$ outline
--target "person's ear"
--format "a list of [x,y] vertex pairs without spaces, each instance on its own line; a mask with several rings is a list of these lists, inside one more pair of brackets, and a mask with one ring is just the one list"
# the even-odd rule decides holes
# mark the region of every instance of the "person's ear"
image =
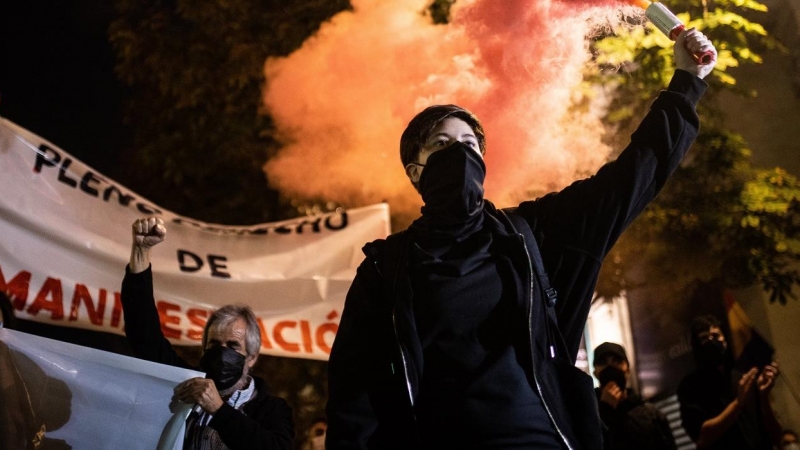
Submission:
[[423,168],[420,164],[410,163],[405,166],[405,171],[408,177],[413,184],[418,184]]
[[252,368],[257,360],[258,356],[259,355],[250,355],[252,356],[247,356],[245,362],[248,368],[248,369],[252,369]]

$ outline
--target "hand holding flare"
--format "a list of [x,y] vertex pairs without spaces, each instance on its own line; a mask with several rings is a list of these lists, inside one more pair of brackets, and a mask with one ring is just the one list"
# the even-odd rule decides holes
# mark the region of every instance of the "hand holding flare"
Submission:
[[[642,0],[638,3],[645,8],[645,15],[657,29],[666,35],[672,40],[675,40],[678,36],[685,28],[684,24],[665,6],[661,3],[655,2],[649,2],[646,0]],[[692,55],[699,65],[706,65],[715,61],[716,57],[716,52],[709,50],[692,51]]]

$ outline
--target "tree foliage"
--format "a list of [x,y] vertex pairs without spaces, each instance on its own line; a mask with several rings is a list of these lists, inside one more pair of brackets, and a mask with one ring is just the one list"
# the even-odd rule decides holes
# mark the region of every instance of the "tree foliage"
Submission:
[[[600,296],[608,297],[633,287],[631,272],[636,265],[644,265],[648,281],[669,281],[678,290],[689,288],[698,282],[714,283],[734,288],[760,283],[773,301],[786,302],[800,278],[797,268],[800,260],[800,185],[795,177],[780,169],[767,170],[755,168],[749,161],[750,151],[742,138],[724,127],[724,116],[713,100],[713,93],[727,88],[744,95],[750,94],[739,89],[731,69],[741,64],[761,62],[760,51],[777,45],[760,25],[745,18],[755,11],[763,11],[765,6],[750,0],[721,0],[710,4],[691,1],[671,2],[670,6],[688,27],[696,27],[711,37],[719,52],[719,61],[708,81],[711,86],[705,100],[697,107],[703,119],[703,126],[687,160],[672,178],[662,193],[619,241],[604,265],[598,289]],[[605,121],[617,139],[628,136],[649,107],[652,93],[666,86],[673,71],[671,41],[649,24],[644,26],[635,18],[629,18],[627,26],[620,26],[594,43],[596,62],[587,77],[587,82],[612,88],[614,94]]]
[[127,107],[126,120],[136,131],[135,147],[126,156],[129,172],[126,177],[139,187],[141,193],[165,207],[179,213],[215,223],[243,224],[282,219],[290,210],[268,186],[262,166],[279,145],[272,137],[271,119],[261,111],[261,90],[264,82],[263,65],[268,56],[285,56],[298,47],[330,16],[350,6],[347,0],[262,1],[232,0],[221,2],[194,2],[183,0],[116,0],[117,18],[110,27],[109,37],[117,52],[117,75],[132,89],[131,100]]

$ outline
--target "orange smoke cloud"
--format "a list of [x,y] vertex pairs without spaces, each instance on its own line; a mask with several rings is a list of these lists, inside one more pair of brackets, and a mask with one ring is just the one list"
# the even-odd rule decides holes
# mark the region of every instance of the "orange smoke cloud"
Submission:
[[452,12],[452,24],[434,26],[424,13],[428,0],[352,0],[353,10],[336,15],[289,57],[269,59],[264,66],[268,82],[263,98],[285,145],[264,167],[272,184],[289,197],[330,200],[350,207],[388,200],[394,213],[406,217],[418,213],[421,201],[407,179],[399,159],[399,137],[410,119],[425,106],[454,102],[473,111],[483,122],[487,137],[487,197],[504,206],[561,187],[596,170],[608,157],[611,150],[601,143],[601,126],[596,116],[570,114],[569,107],[582,78],[580,72],[589,59],[585,37],[592,26],[590,19],[610,20],[621,3],[541,0],[458,0]]

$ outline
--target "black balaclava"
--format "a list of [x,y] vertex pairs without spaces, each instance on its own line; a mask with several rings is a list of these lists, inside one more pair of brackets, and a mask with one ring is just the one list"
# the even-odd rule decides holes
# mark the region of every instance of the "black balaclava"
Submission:
[[200,360],[200,368],[206,372],[206,378],[213,380],[218,391],[224,391],[234,386],[241,378],[243,374],[245,363],[245,357],[236,351],[223,346],[218,346],[206,350],[203,354]]
[[477,152],[462,142],[455,142],[446,148],[432,153],[428,158],[419,180],[419,189],[424,203],[420,225],[428,227],[434,234],[458,236],[478,229],[482,223],[483,200],[484,190],[483,186],[486,170],[483,160]]
[[703,342],[694,349],[696,362],[700,368],[708,369],[712,368],[716,369],[721,365],[725,364],[726,360],[726,347],[723,342],[716,340],[710,340]]
[[610,382],[616,383],[619,388],[624,390],[627,384],[626,373],[622,370],[616,367],[612,366],[608,366],[598,373],[597,377],[601,387],[603,387]]

